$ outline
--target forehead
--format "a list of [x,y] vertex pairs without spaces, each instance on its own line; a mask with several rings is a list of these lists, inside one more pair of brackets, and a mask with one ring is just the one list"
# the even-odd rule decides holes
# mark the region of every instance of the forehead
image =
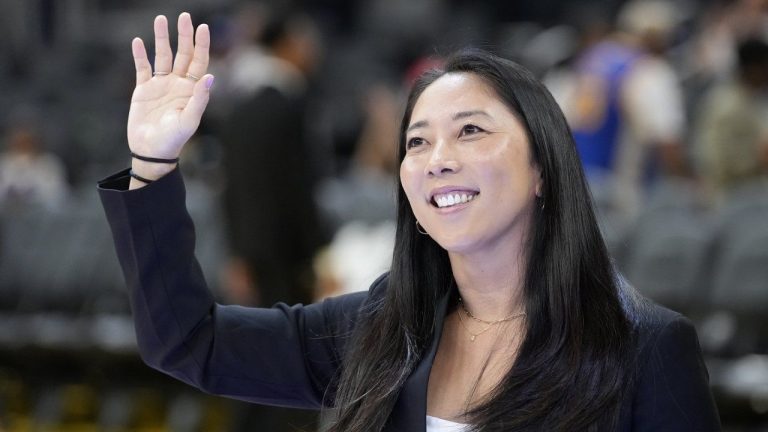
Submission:
[[447,73],[436,80],[424,90],[414,105],[411,117],[411,121],[417,121],[427,117],[438,116],[442,113],[452,114],[458,111],[482,109],[484,110],[505,111],[509,112],[506,106],[500,99],[495,92],[483,79],[472,73],[460,73]]

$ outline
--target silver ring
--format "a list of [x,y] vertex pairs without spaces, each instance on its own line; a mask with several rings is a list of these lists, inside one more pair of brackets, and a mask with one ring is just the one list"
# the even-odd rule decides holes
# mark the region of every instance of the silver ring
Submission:
[[200,77],[198,77],[192,74],[188,73],[186,73],[186,78],[192,79],[194,81],[199,81],[200,79]]
[[158,71],[154,71],[156,72],[153,72],[153,76],[165,76],[171,74],[168,72]]

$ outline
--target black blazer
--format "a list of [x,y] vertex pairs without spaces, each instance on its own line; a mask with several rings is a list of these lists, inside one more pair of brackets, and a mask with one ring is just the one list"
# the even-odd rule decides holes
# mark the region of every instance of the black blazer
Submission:
[[[128,286],[141,356],[147,364],[207,392],[262,404],[306,408],[319,408],[331,402],[342,357],[361,305],[382,295],[387,286],[387,274],[381,276],[368,291],[332,298],[308,306],[278,304],[271,308],[250,308],[217,304],[209,291],[194,254],[195,234],[193,224],[186,210],[184,184],[178,169],[142,189],[126,191],[129,179],[126,170],[99,182],[99,191],[113,234],[118,255]],[[718,415],[708,387],[708,377],[694,328],[685,317],[658,306],[650,306],[639,324],[638,379],[635,388],[624,398],[620,422],[620,431],[720,431]],[[428,351],[404,385],[385,431],[425,431],[427,382],[440,337],[448,301],[445,297],[437,306],[436,331]]]

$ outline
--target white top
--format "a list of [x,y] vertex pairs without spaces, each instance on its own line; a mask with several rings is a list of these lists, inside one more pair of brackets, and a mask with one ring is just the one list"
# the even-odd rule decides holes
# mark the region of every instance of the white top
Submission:
[[426,432],[464,432],[469,431],[470,425],[458,423],[427,415],[426,418]]

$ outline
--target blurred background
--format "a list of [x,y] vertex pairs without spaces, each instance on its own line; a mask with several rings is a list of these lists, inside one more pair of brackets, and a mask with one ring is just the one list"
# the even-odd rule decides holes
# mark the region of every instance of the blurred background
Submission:
[[199,131],[181,155],[190,211],[198,227],[197,252],[212,289],[222,302],[266,306],[278,301],[303,302],[363,289],[388,267],[394,235],[394,190],[396,131],[409,84],[421,71],[440,64],[442,56],[460,47],[479,46],[526,65],[547,84],[567,115],[589,178],[605,239],[619,269],[642,293],[688,316],[696,323],[725,431],[768,431],[768,90],[768,2],[763,0],[583,0],[526,2],[450,0],[323,0],[303,1],[167,0],[0,0],[0,431],[164,431],[315,430],[315,414],[258,408],[204,395],[145,367],[138,358],[124,284],[95,188],[96,181],[130,164],[124,128],[135,78],[129,41],[139,35],[152,50],[152,19],[158,14],[168,15],[173,35],[177,13],[191,11],[195,23],[208,22],[212,35],[211,71],[216,77],[211,103]]

